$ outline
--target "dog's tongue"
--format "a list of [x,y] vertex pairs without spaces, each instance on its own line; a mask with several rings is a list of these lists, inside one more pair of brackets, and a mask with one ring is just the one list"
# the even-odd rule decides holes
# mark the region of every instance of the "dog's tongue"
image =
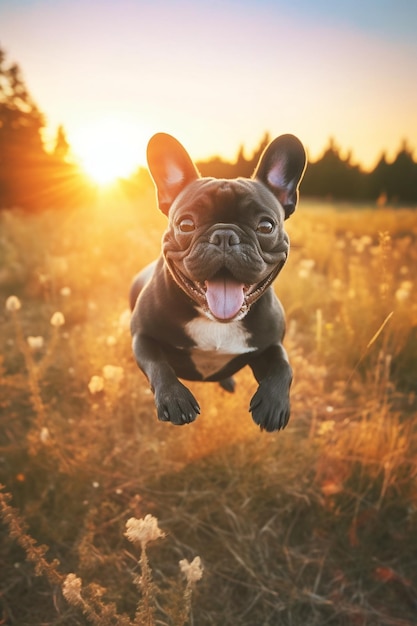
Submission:
[[240,310],[244,303],[244,284],[238,282],[229,277],[217,277],[206,281],[206,296],[208,305],[212,314],[218,319],[225,320],[232,319]]

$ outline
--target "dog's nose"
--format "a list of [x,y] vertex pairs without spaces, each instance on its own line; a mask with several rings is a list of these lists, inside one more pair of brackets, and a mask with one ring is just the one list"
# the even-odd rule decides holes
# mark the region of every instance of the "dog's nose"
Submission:
[[233,229],[229,228],[219,228],[212,232],[209,239],[209,243],[224,249],[239,244],[240,240],[238,235]]

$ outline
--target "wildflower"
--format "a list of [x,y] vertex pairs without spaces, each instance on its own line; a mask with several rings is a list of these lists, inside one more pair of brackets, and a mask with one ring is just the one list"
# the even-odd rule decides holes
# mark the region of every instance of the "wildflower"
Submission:
[[118,383],[122,380],[124,375],[124,371],[122,367],[118,366],[109,365],[105,365],[102,370],[103,372],[104,379]]
[[46,444],[50,439],[50,433],[48,428],[46,427],[42,427],[42,428],[39,435],[41,443]]
[[18,297],[13,295],[12,295],[7,298],[6,303],[6,310],[12,312],[18,311],[21,307],[21,303]]
[[201,579],[203,575],[203,568],[201,564],[201,560],[199,556],[196,556],[190,564],[187,559],[179,560],[179,565],[182,572],[185,576],[188,584],[192,585],[193,584]]
[[319,426],[317,431],[319,436],[326,435],[333,432],[334,430],[335,425],[335,421],[333,420],[327,420],[322,422]]
[[104,387],[104,380],[101,376],[93,375],[90,380],[88,384],[88,386],[90,393],[94,395],[95,394],[100,392],[103,391]]
[[397,289],[395,293],[395,297],[398,302],[403,302],[407,300],[410,296],[412,291],[413,283],[410,281],[402,281],[400,284],[399,288]]
[[64,287],[62,287],[60,291],[61,296],[65,297],[69,297],[71,294],[71,288],[66,286]]
[[50,322],[51,325],[58,328],[59,327],[65,324],[65,320],[64,316],[61,312],[57,311],[52,316]]
[[129,541],[136,543],[140,543],[143,548],[148,542],[158,540],[156,539],[165,537],[165,533],[160,530],[158,526],[158,519],[148,513],[144,519],[137,519],[133,517],[128,520],[126,524],[126,530],[125,535]]
[[39,350],[43,348],[44,344],[44,338],[41,336],[28,336],[27,338],[27,342],[30,348],[35,351],[35,350]]
[[299,270],[298,275],[301,279],[305,279],[309,277],[311,273],[311,271],[314,267],[316,262],[312,259],[304,259],[300,261],[299,266]]
[[63,584],[62,590],[65,598],[69,604],[76,605],[82,603],[81,593],[82,585],[82,580],[74,574],[70,573],[72,574],[68,574]]

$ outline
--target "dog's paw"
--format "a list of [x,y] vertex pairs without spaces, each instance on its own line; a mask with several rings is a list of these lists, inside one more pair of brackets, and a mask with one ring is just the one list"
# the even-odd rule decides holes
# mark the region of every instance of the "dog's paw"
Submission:
[[226,391],[230,393],[234,393],[236,385],[235,381],[233,377],[229,377],[219,381],[219,385]]
[[176,425],[183,425],[194,421],[200,412],[200,408],[198,403],[188,388],[178,381],[175,383],[155,394],[155,402],[159,421],[169,421]]
[[283,385],[281,381],[274,378],[269,378],[262,380],[259,386],[251,401],[249,410],[255,423],[259,425],[261,429],[271,432],[283,429],[287,424],[289,420],[290,414],[289,387]]

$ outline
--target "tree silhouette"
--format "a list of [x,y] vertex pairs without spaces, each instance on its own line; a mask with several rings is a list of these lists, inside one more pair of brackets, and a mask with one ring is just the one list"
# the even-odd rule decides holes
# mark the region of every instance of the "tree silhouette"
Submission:
[[58,128],[54,151],[51,155],[46,152],[42,139],[41,132],[44,127],[44,118],[28,92],[18,64],[7,64],[4,51],[0,48],[0,208],[8,208],[16,206],[32,210],[55,205],[64,206],[77,202],[86,190],[78,171],[74,166],[66,161],[70,149],[62,126]]
[[[342,157],[335,140],[331,137],[325,150],[319,159],[309,163],[301,187],[303,195],[313,197],[355,201],[362,200],[369,200],[376,201],[383,197],[392,203],[417,203],[417,165],[413,159],[412,152],[405,141],[403,143],[396,157],[391,164],[383,153],[375,168],[371,172],[366,172],[358,165],[353,163],[351,152],[347,153],[346,157]],[[249,160],[244,157],[244,147],[240,146],[235,163],[229,163],[217,157],[197,164],[203,176],[213,176],[223,178],[233,178],[239,176],[251,176],[264,149],[271,139],[267,132]]]
[[61,124],[57,131],[53,153],[55,158],[60,161],[66,161],[70,150],[70,146],[67,140],[65,131],[63,126]]
[[[1,206],[8,206],[21,203],[25,198],[26,190],[31,187],[35,180],[32,176],[34,165],[44,161],[45,155],[40,133],[44,123],[43,118],[30,96],[22,79],[20,69],[16,64],[6,65],[4,52],[0,49],[0,198]],[[22,185],[22,175],[24,175],[26,184]]]
[[[77,205],[81,201],[88,200],[92,191],[76,166],[69,161],[70,147],[62,125],[57,130],[55,144],[51,154],[46,151],[42,141],[44,118],[29,94],[17,63],[7,64],[4,51],[0,48],[0,209],[17,206],[32,210],[38,210],[45,207]],[[343,158],[334,139],[330,138],[328,145],[319,159],[309,163],[302,184],[302,195],[340,200],[377,200],[382,197],[392,203],[417,203],[417,166],[407,142],[403,141],[394,160],[389,163],[384,153],[372,171],[364,172],[359,165],[353,163],[351,153]],[[263,151],[270,141],[270,136],[267,131],[250,157],[246,158],[244,145],[240,145],[234,162],[229,162],[217,156],[197,164],[202,175],[220,178],[251,177]],[[136,176],[123,182],[126,193],[132,197],[141,192],[149,182],[149,176],[140,169]]]

